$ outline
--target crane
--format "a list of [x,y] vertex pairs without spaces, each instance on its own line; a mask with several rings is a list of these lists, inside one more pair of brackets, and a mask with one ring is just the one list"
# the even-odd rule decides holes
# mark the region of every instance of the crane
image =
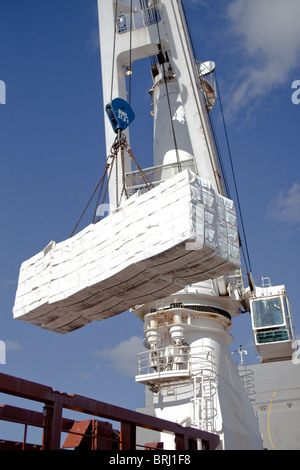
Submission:
[[[269,288],[257,288],[248,272],[249,287],[244,286],[240,268],[212,279],[186,286],[171,296],[133,307],[132,311],[143,321],[144,325],[146,351],[139,355],[139,371],[135,381],[145,384],[152,393],[152,408],[157,416],[171,419],[175,416],[179,421],[222,434],[224,448],[249,446],[260,449],[261,441],[249,401],[242,399],[243,394],[227,348],[233,342],[230,334],[231,322],[243,309],[252,313],[255,344],[264,362],[279,356],[291,358],[294,340],[290,309],[284,286]],[[182,1],[171,0],[130,2],[110,2],[98,0],[99,14],[101,64],[103,70],[112,70],[112,76],[106,73],[102,74],[104,101],[109,102],[115,95],[127,100],[128,94],[125,82],[128,70],[132,75],[132,63],[149,56],[153,85],[150,91],[153,110],[153,165],[145,170],[155,185],[187,169],[206,181],[217,195],[227,196],[210,124],[209,115],[218,96],[213,76],[215,65],[212,61],[201,62],[195,56],[186,18],[186,12]],[[143,182],[137,179],[138,172],[132,172],[127,168],[126,175],[129,190],[143,191]],[[265,315],[264,302],[277,305],[278,319],[259,323]],[[106,140],[108,146],[112,140],[112,129],[106,121]],[[112,181],[110,201],[114,205],[114,190],[116,182]],[[106,44],[114,44],[111,49]]]
[[[263,362],[292,357],[294,337],[290,306],[284,285],[256,287],[251,272],[247,272],[248,287],[243,280],[240,255],[241,244],[234,201],[228,195],[210,123],[210,115],[218,96],[214,75],[214,61],[203,62],[195,57],[183,0],[122,1],[114,0],[98,0],[103,99],[105,106],[106,175],[110,214],[59,244],[53,241],[39,253],[22,264],[14,308],[14,317],[58,333],[65,334],[95,320],[100,321],[129,309],[143,322],[145,352],[138,353],[138,371],[135,381],[144,385],[151,398],[144,411],[165,419],[219,434],[223,449],[262,449],[262,440],[254,412],[229,352],[233,339],[230,333],[232,322],[242,312],[251,312],[255,342]],[[132,76],[132,63],[149,57],[152,86],[149,91],[152,101],[153,131],[153,157],[147,168],[141,168],[130,145],[130,125],[136,116],[128,101],[127,79]],[[174,444],[167,435],[161,435],[165,448],[174,449]],[[104,187],[104,177],[97,185]],[[138,169],[132,169],[132,161]]]

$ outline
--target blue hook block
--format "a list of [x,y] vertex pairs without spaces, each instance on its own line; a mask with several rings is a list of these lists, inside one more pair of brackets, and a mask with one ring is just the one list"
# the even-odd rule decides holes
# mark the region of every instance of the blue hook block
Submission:
[[135,119],[135,115],[129,104],[124,100],[120,98],[116,98],[110,103],[106,105],[105,109],[112,126],[115,133],[118,133],[118,130],[125,130],[131,123]]

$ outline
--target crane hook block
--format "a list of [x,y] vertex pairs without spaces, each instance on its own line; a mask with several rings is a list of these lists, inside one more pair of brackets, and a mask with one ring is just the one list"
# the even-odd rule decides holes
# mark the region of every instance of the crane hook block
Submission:
[[116,98],[106,105],[105,109],[114,131],[116,134],[120,130],[125,130],[131,123],[135,119],[135,115],[129,104],[124,100],[120,98]]

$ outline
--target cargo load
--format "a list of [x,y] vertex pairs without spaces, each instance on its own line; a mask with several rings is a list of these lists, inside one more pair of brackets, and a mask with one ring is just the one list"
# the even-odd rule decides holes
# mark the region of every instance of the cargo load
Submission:
[[221,196],[213,190],[210,184],[203,181],[188,168],[143,194],[134,194],[118,208],[95,224],[91,224],[67,240],[58,243],[51,241],[44,249],[21,265],[13,313],[15,318],[61,334],[73,331],[95,320],[99,321],[121,313],[137,305],[160,299],[179,291],[187,285],[224,275],[240,267],[239,240],[235,210],[233,201]]

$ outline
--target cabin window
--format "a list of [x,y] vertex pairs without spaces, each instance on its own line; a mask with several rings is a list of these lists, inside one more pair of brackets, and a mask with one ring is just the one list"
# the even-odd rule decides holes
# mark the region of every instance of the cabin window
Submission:
[[281,325],[285,323],[283,309],[281,299],[280,297],[275,297],[273,298],[269,298],[256,300],[252,302],[252,311],[254,326],[255,328],[259,328],[266,327],[274,325]]
[[266,343],[283,341],[287,341],[289,338],[288,331],[285,329],[278,329],[276,330],[272,330],[265,332],[260,332],[256,334],[256,339],[258,344]]

